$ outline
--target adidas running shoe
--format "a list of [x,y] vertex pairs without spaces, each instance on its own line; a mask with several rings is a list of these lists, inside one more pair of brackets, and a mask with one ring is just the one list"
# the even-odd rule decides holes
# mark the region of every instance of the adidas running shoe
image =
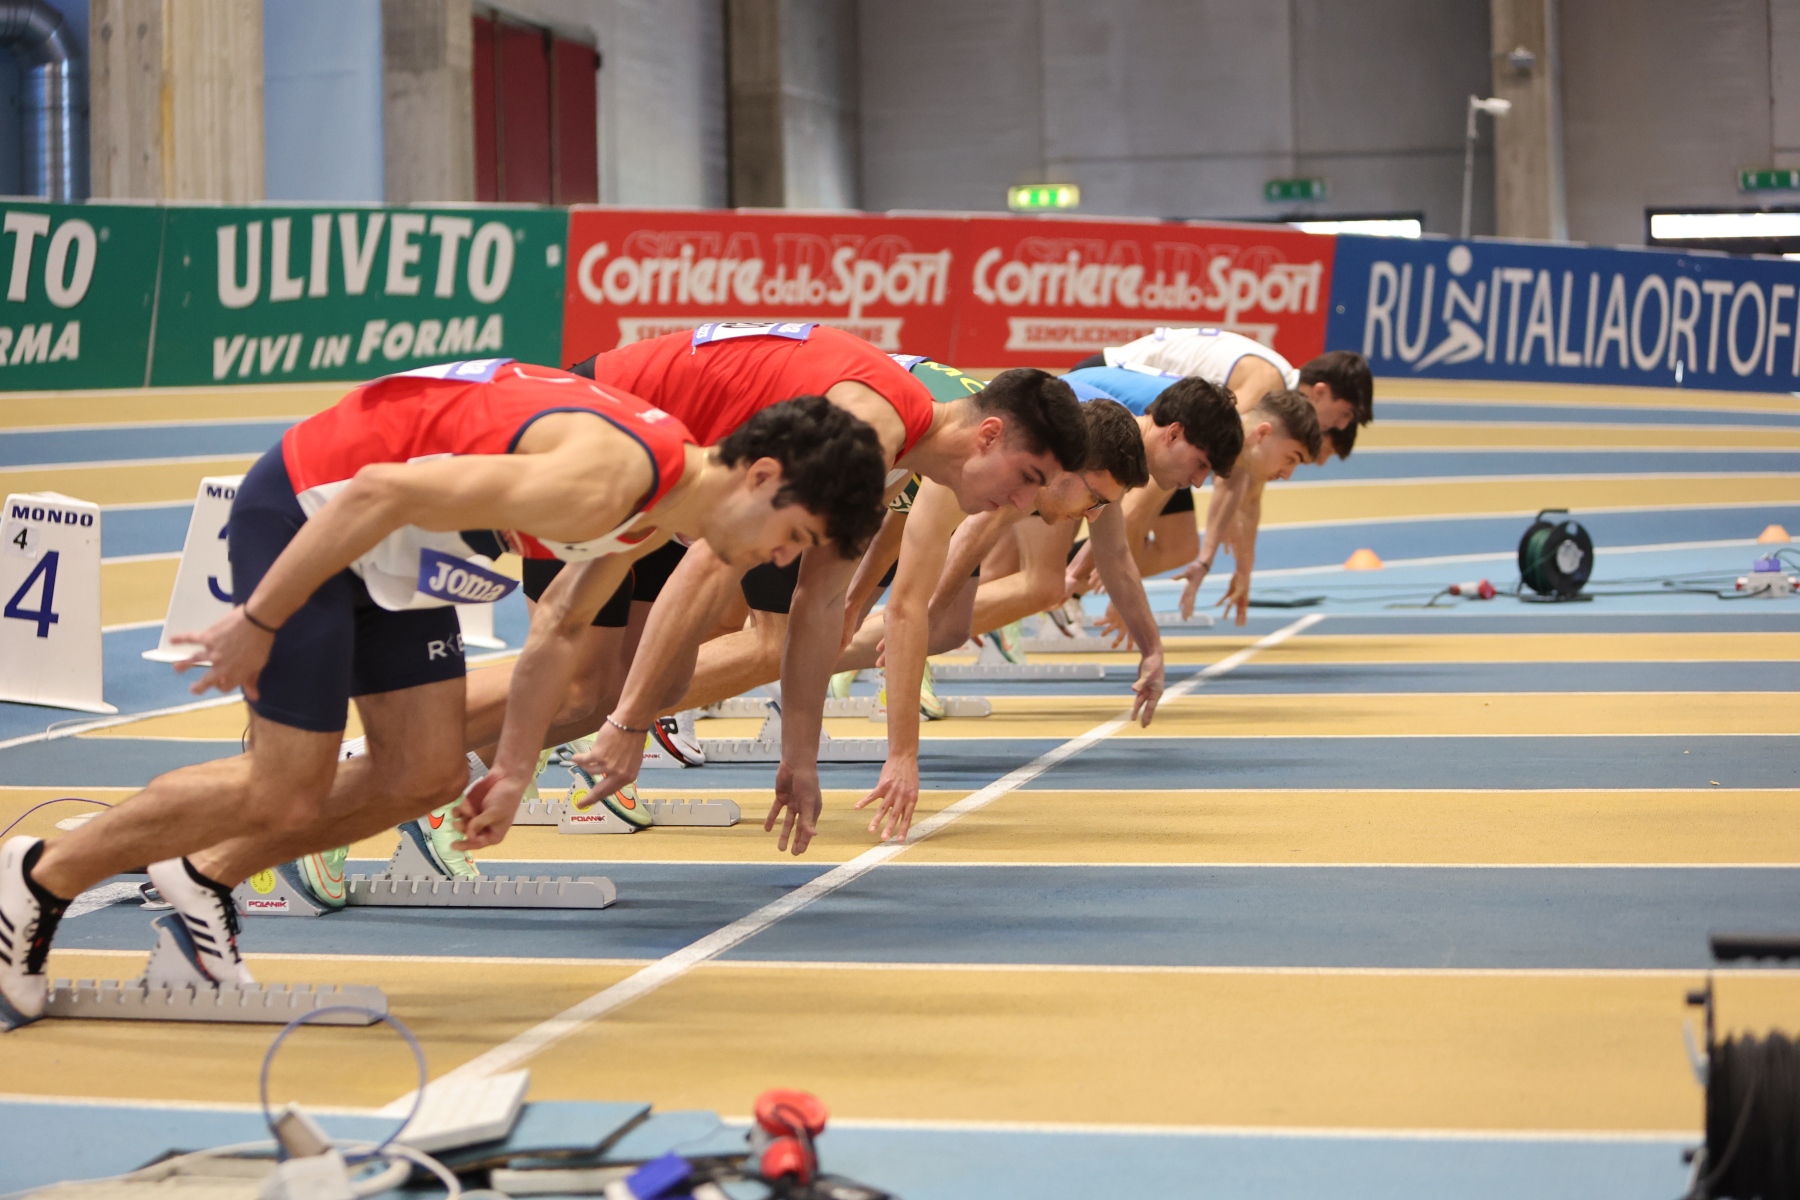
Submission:
[[1015,621],[985,635],[989,643],[995,647],[1007,662],[1021,665],[1027,661],[1026,654],[1022,646],[1022,622]]
[[698,740],[690,731],[684,731],[677,717],[666,716],[657,719],[651,729],[650,737],[663,752],[684,766],[690,767],[705,765],[705,753]]
[[344,870],[349,851],[348,846],[306,855],[292,863],[294,871],[308,895],[322,906],[333,910],[343,908],[347,902],[347,889]]
[[172,905],[193,944],[196,966],[214,982],[247,984],[254,981],[238,950],[239,921],[231,889],[198,873],[184,857],[151,864],[147,869],[150,879],[164,899]]
[[0,1029],[11,1029],[42,1017],[49,987],[44,968],[50,943],[66,904],[33,885],[28,872],[42,852],[42,839],[19,835],[0,846]]

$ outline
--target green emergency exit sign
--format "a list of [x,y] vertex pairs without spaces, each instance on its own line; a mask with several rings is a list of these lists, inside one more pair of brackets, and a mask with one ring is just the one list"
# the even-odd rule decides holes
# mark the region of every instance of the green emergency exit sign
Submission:
[[1764,191],[1783,191],[1800,190],[1800,169],[1746,169],[1740,172],[1739,181],[1740,190],[1747,192]]
[[1071,209],[1078,207],[1080,200],[1080,188],[1075,184],[1043,184],[1010,187],[1008,191],[1009,208],[1020,211]]
[[1272,203],[1321,200],[1327,197],[1327,181],[1322,178],[1292,178],[1267,181],[1264,186],[1265,200]]

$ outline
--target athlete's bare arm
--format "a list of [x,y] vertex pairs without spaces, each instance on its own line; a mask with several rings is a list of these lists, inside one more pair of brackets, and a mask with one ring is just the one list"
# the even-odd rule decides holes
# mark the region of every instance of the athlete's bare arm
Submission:
[[1265,395],[1286,390],[1286,383],[1279,369],[1266,359],[1253,355],[1246,355],[1237,361],[1226,382],[1240,413],[1249,412]]
[[[1146,486],[1128,491],[1121,502],[1124,518],[1125,540],[1134,558],[1141,560],[1152,528],[1174,491],[1160,487],[1152,480]],[[1094,544],[1091,538],[1081,547],[1065,572],[1073,590],[1084,590],[1090,586],[1094,567]]]
[[1209,502],[1205,528],[1199,553],[1194,562],[1174,577],[1185,581],[1178,608],[1184,619],[1191,617],[1199,588],[1211,570],[1219,549],[1233,523],[1246,491],[1250,485],[1250,471],[1240,468],[1231,478],[1222,480],[1215,476]]
[[772,831],[780,814],[785,811],[777,848],[798,855],[804,853],[816,831],[822,798],[816,765],[827,687],[841,650],[846,589],[856,564],[827,547],[803,556],[791,605],[781,668],[783,718],[781,761],[775,778],[775,800],[765,821],[765,831]]
[[581,661],[580,645],[595,616],[623,582],[633,560],[667,542],[667,535],[654,535],[628,552],[570,565],[556,576],[533,608],[527,642],[513,670],[502,729],[492,769],[468,793],[454,814],[465,838],[456,847],[473,851],[500,843],[510,827],[549,730],[569,690],[577,664]]
[[1133,687],[1135,695],[1131,718],[1149,726],[1164,688],[1164,653],[1157,625],[1126,537],[1126,520],[1118,505],[1110,505],[1089,517],[1089,546],[1093,548],[1096,567],[1129,634],[1140,651],[1140,670]]
[[1256,541],[1260,523],[1260,510],[1265,484],[1262,480],[1248,481],[1248,472],[1243,472],[1247,481],[1244,498],[1229,529],[1229,534],[1234,562],[1234,572],[1226,593],[1218,603],[1229,615],[1235,612],[1234,621],[1239,626],[1246,624],[1252,571],[1254,566]]
[[[577,541],[599,536],[623,522],[653,485],[653,469],[639,442],[602,419],[579,413],[557,413],[533,422],[512,454],[459,456],[420,463],[369,464],[302,526],[246,602],[201,634],[177,638],[201,648],[178,670],[208,659],[213,665],[191,690],[197,694],[212,686],[226,692],[240,685],[255,700],[255,677],[266,660],[273,634],[322,584],[404,525],[432,530],[517,529],[560,540]],[[604,473],[593,470],[596,460],[610,465]]]
[[898,412],[893,404],[865,384],[854,381],[841,381],[828,388],[825,395],[836,406],[844,409],[862,420],[875,430],[882,446],[886,463],[890,467],[894,464],[905,441],[906,429]]
[[889,753],[876,787],[856,805],[859,809],[880,801],[869,828],[884,838],[906,837],[918,797],[919,697],[928,649],[930,600],[942,576],[952,536],[965,517],[952,490],[928,480],[922,484],[906,526],[897,573],[885,611]]

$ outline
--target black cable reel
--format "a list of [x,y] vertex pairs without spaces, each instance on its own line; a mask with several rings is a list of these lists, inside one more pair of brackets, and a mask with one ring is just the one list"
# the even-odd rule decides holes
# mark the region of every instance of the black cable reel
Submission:
[[1518,547],[1518,565],[1522,582],[1544,602],[1563,602],[1577,599],[1590,576],[1595,562],[1593,541],[1584,526],[1569,517],[1568,509],[1547,509],[1539,512],[1535,521],[1525,533]]

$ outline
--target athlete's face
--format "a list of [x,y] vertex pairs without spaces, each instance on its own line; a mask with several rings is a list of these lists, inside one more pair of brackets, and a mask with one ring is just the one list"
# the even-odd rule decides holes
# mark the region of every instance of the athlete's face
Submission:
[[987,417],[976,427],[973,452],[965,461],[955,490],[959,505],[965,513],[974,514],[1010,506],[1029,512],[1034,508],[1038,491],[1064,471],[1049,452],[1035,454],[1013,444],[1007,433],[1005,422],[997,417]]
[[1036,493],[1035,511],[1047,522],[1096,516],[1108,504],[1117,503],[1126,489],[1109,473],[1101,471],[1066,472]]
[[1269,422],[1263,421],[1246,427],[1243,461],[1251,471],[1254,478],[1266,481],[1276,479],[1289,480],[1297,466],[1309,460],[1304,446]]
[[794,502],[777,507],[775,501],[784,481],[778,461],[763,458],[746,469],[739,486],[709,513],[704,536],[713,552],[732,567],[747,568],[765,563],[786,566],[805,551],[826,542],[825,519]]
[[1350,401],[1336,396],[1327,384],[1322,382],[1313,384],[1308,391],[1316,412],[1321,430],[1343,429],[1347,427],[1354,421],[1355,411]]
[[1152,426],[1146,438],[1146,455],[1150,473],[1157,486],[1167,490],[1202,486],[1212,471],[1206,454],[1187,440],[1178,424],[1161,427]]

